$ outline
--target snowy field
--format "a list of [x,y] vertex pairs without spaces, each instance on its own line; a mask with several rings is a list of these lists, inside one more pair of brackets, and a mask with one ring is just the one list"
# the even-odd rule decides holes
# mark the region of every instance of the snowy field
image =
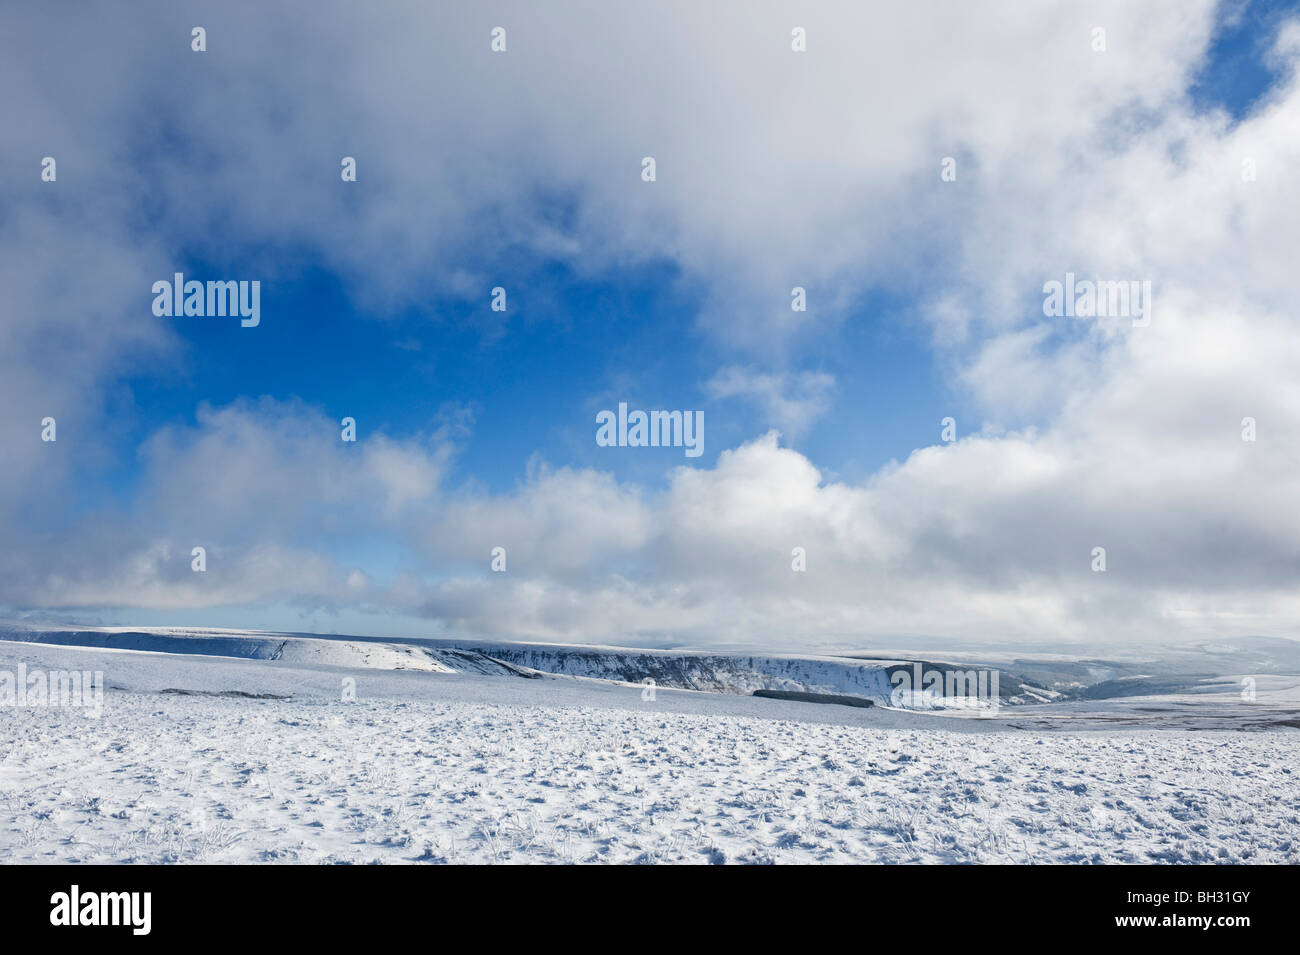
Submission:
[[[1158,729],[1143,729],[1143,706],[1177,710],[1179,701],[1130,700],[1093,709],[1029,708],[987,719],[817,705],[661,688],[647,701],[639,687],[571,677],[532,679],[474,674],[361,668],[0,642],[0,667],[101,669],[108,685],[99,717],[73,708],[34,707],[0,710],[0,859],[13,863],[250,862],[329,863],[808,863],[812,862],[1293,863],[1300,861],[1299,734],[1282,719],[1257,720],[1255,732],[1189,726],[1232,726],[1229,718],[1149,716]],[[1283,704],[1251,711],[1286,716],[1295,682],[1275,686]],[[356,700],[344,702],[339,687],[354,679]]]

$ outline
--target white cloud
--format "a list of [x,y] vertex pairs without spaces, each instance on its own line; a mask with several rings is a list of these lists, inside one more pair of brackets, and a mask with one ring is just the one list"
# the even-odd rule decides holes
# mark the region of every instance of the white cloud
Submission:
[[833,376],[823,372],[762,372],[751,368],[729,366],[720,370],[705,386],[706,393],[716,399],[741,397],[757,404],[766,423],[791,436],[801,435],[830,408],[835,381]]
[[[0,508],[10,545],[0,560],[0,599],[27,606],[191,606],[288,600],[419,613],[481,633],[597,640],[677,637],[781,646],[913,634],[1132,640],[1177,633],[1254,632],[1297,637],[1293,588],[1300,549],[1300,385],[1295,287],[1300,27],[1285,31],[1276,53],[1290,72],[1265,105],[1242,123],[1192,112],[1184,92],[1207,41],[1213,3],[1033,5],[1008,18],[1000,5],[955,4],[938,30],[928,8],[833,5],[802,11],[810,52],[790,53],[785,4],[681,5],[667,31],[662,7],[507,5],[511,52],[491,62],[481,16],[448,6],[287,8],[237,3],[212,11],[206,60],[181,49],[133,58],[129,23],[89,17],[3,31],[0,81],[34,93],[14,110],[12,154],[62,156],[58,197],[6,186],[12,212],[0,250],[8,304],[0,323],[0,398],[6,402]],[[419,303],[433,287],[481,296],[522,249],[554,256],[590,276],[665,257],[704,298],[699,325],[725,365],[707,390],[756,402],[773,425],[797,434],[827,410],[832,381],[793,369],[808,339],[833,339],[852,304],[876,290],[921,297],[938,351],[985,420],[963,422],[958,443],[922,449],[857,486],[824,481],[816,464],[767,435],[724,453],[713,469],[679,468],[657,493],[590,470],[538,467],[507,495],[448,485],[449,436],[339,443],[335,421],[304,405],[247,402],[201,410],[196,428],[166,428],[143,443],[140,497],[64,517],[79,477],[115,438],[106,393],[124,369],[177,356],[171,333],[131,309],[183,247],[276,274],[297,266],[255,250],[297,248],[344,273],[354,296],[378,307]],[[1152,281],[1156,298],[1151,327],[1043,318],[1040,287],[1065,273]],[[77,458],[38,443],[33,422],[51,412],[83,438]],[[358,556],[377,537],[402,556],[402,573],[384,579]],[[339,156],[357,155],[365,200],[336,186]],[[207,578],[188,571],[188,541],[218,540]],[[809,288],[809,312],[794,321],[787,296],[793,284]],[[509,574],[487,571],[490,546],[510,551]],[[563,229],[539,194],[571,201]],[[659,159],[658,183],[636,178],[644,154]],[[942,156],[958,157],[958,182],[938,181]],[[1090,29],[1106,25],[1108,52],[1089,50]],[[1090,571],[1092,547],[1107,548],[1108,573]],[[790,571],[793,546],[807,548],[808,573]],[[1259,441],[1240,440],[1242,417],[1258,420]],[[1256,161],[1258,181],[1241,181],[1244,158]]]

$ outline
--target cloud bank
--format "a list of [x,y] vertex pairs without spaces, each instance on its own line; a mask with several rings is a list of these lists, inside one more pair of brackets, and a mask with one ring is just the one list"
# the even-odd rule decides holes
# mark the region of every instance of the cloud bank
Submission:
[[[1297,637],[1295,583],[1300,566],[1300,386],[1294,267],[1300,202],[1300,23],[1284,24],[1271,49],[1282,78],[1244,120],[1195,107],[1188,92],[1212,36],[1213,4],[1151,3],[919,6],[876,11],[856,5],[721,4],[639,8],[583,3],[455,8],[228,5],[203,13],[210,51],[189,51],[190,14],[164,4],[54,18],[6,11],[0,75],[10,93],[1,243],[0,388],[6,466],[0,470],[0,602],[20,612],[292,606],[406,618],[457,632],[584,641],[755,644],[787,649],[942,634],[994,641],[1130,640],[1250,633]],[[197,400],[194,421],[139,428],[123,377],[183,365],[185,347],[171,327],[148,316],[148,287],[183,255],[276,277],[324,266],[376,317],[436,297],[479,296],[516,259],[558,263],[603,282],[638,264],[667,261],[698,306],[695,330],[720,361],[702,388],[717,399],[751,403],[767,426],[704,466],[672,465],[655,484],[536,458],[510,492],[489,493],[455,467],[470,432],[370,433],[352,446],[320,405],[249,397],[220,407]],[[803,363],[811,341],[835,341],[871,294],[901,295],[971,409],[951,442],[919,435],[917,451],[856,483],[843,483],[787,442],[827,416],[871,428],[871,409],[838,408],[835,379]],[[1153,283],[1152,320],[1046,318],[1041,287],[1065,274]],[[356,155],[363,193],[334,188],[341,155]],[[60,157],[57,188],[36,175],[44,155]],[[189,571],[191,545],[209,547],[208,573]],[[58,417],[59,442],[42,443],[35,421]],[[489,29],[507,26],[509,52],[490,54]],[[134,449],[125,479],[108,481],[126,443]],[[809,52],[791,54],[791,26],[807,28]],[[793,285],[809,289],[809,312],[790,312]],[[639,182],[642,156],[656,156],[658,181]],[[505,573],[489,569],[496,546],[508,553]],[[943,158],[955,159],[956,181],[939,178]]]

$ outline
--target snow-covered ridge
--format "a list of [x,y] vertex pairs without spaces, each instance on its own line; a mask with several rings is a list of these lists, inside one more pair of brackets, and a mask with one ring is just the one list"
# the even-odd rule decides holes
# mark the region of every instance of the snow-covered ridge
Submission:
[[657,687],[746,695],[764,689],[860,696],[882,706],[908,706],[907,697],[891,699],[891,678],[906,670],[903,689],[916,684],[921,671],[959,677],[979,671],[998,676],[997,692],[1003,705],[1032,704],[1213,691],[1240,682],[1233,674],[1300,673],[1300,651],[1293,642],[1241,637],[1230,645],[1151,648],[1149,655],[1129,659],[1036,654],[921,654],[913,657],[894,649],[877,656],[864,653],[838,655],[639,648],[461,639],[427,639],[186,628],[43,627],[0,623],[0,640],[129,651],[217,656],[312,666],[536,678],[546,676],[638,684],[652,680]]
[[563,675],[637,683],[650,679],[658,686],[719,692],[749,694],[758,689],[790,690],[862,696],[885,705],[890,694],[889,667],[878,663],[826,657],[713,653],[694,651],[638,650],[513,644],[467,644],[494,658],[533,670]]
[[244,631],[132,630],[97,629],[93,630],[0,630],[0,639],[26,642],[119,650],[213,656],[283,662],[295,664],[395,670],[406,669],[440,673],[472,673],[494,675],[537,676],[509,664],[488,659],[480,653],[452,647],[428,648],[413,644],[357,638],[324,638]]
[[0,630],[0,639],[106,649],[206,655],[317,665],[537,677],[542,674],[635,683],[652,680],[655,686],[747,695],[758,689],[793,690],[861,696],[886,706],[890,693],[889,666],[881,663],[829,657],[743,654],[471,641],[409,640],[356,637],[320,637],[252,631],[189,630],[172,628],[43,630],[13,628]]

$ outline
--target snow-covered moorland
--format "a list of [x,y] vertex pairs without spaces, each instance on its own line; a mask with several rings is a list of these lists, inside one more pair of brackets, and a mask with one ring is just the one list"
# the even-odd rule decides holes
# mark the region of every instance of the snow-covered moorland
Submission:
[[[1300,862],[1300,802],[1293,731],[1283,726],[1256,732],[1070,728],[666,690],[647,700],[639,687],[591,680],[287,665],[280,662],[0,642],[0,667],[80,667],[104,672],[107,686],[100,717],[67,707],[31,707],[0,713],[0,857],[9,862],[545,862],[1079,862]],[[357,699],[344,702],[337,688],[351,678]]]

